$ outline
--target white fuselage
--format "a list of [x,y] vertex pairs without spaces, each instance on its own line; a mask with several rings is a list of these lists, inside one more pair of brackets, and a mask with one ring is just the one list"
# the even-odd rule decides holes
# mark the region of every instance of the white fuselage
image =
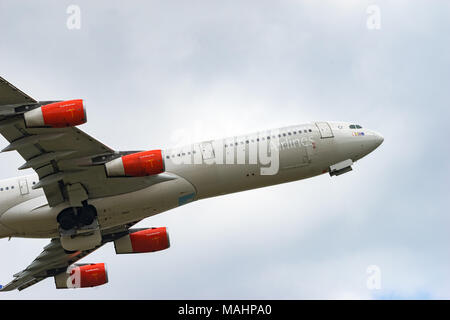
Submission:
[[[259,132],[252,134],[198,143],[183,147],[163,150],[166,172],[178,178],[155,184],[137,191],[109,197],[90,199],[89,203],[96,207],[101,230],[137,221],[168,210],[192,201],[311,177],[327,172],[332,165],[350,159],[354,162],[371,152],[382,143],[383,139],[379,134],[367,129],[350,129],[350,124],[342,122],[330,122],[319,124],[313,123]],[[59,237],[58,226],[56,218],[59,212],[70,204],[63,203],[55,207],[49,207],[43,189],[32,190],[32,185],[38,182],[37,174],[0,181],[0,237],[17,237],[48,238]]]

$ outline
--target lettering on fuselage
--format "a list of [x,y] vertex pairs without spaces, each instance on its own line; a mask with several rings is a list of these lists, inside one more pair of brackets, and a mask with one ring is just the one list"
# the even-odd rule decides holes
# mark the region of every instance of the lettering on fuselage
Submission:
[[[273,145],[275,146],[274,147],[279,149],[279,150],[303,147],[314,146],[315,142],[312,136],[308,136],[310,137],[303,137],[300,139],[297,138],[293,139],[289,139],[289,138],[282,142],[278,141],[278,143]],[[270,143],[273,144],[273,142]]]
[[308,130],[294,130],[285,132],[274,131],[269,133],[261,133],[257,135],[240,137],[235,137],[221,140],[207,141],[199,144],[195,144],[174,150],[169,150],[165,156],[166,158],[171,160],[173,164],[180,165],[200,164],[249,165],[260,165],[260,175],[273,175],[277,174],[280,168],[280,153],[286,150],[304,148],[312,146],[315,149],[315,143],[312,134],[305,134]]

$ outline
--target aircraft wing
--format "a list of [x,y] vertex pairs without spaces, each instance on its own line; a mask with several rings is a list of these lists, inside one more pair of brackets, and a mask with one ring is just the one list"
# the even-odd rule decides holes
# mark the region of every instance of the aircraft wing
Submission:
[[66,272],[68,267],[79,260],[98,249],[107,243],[115,240],[127,234],[127,229],[138,222],[134,222],[126,225],[120,226],[105,232],[102,243],[98,246],[90,250],[78,251],[71,253],[67,253],[62,247],[59,238],[55,238],[47,245],[39,256],[26,268],[22,271],[14,275],[14,280],[4,286],[0,286],[0,292],[5,291],[11,291],[16,289],[21,290],[25,289],[47,278]]
[[31,103],[36,103],[37,101],[21,91],[11,84],[4,79],[0,77],[0,104],[3,110],[9,109],[10,106]]
[[39,102],[28,96],[5,80],[0,77],[0,133],[10,144],[1,151],[3,152],[16,150],[26,161],[19,169],[33,168],[39,176],[39,182],[31,188],[43,188],[50,206],[55,206],[66,201],[73,203],[79,203],[78,198],[90,199],[115,195],[135,191],[160,182],[172,179],[163,174],[147,177],[120,177],[108,178],[103,164],[125,154],[133,153],[137,151],[123,152],[116,152],[75,127],[59,128],[30,128],[25,125],[23,114],[26,111],[55,101],[45,101]]
[[22,271],[14,275],[14,280],[9,283],[0,289],[0,291],[11,291],[16,289],[21,290],[25,289],[47,278],[66,271],[69,266],[95,250],[99,248],[99,247],[83,251],[77,251],[73,253],[66,253],[62,247],[59,238],[51,239],[51,243],[47,245],[39,256],[26,268]]

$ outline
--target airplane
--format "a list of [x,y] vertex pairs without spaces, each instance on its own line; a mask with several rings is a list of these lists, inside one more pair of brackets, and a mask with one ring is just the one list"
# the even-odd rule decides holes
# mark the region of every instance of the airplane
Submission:
[[133,228],[141,220],[197,200],[304,179],[327,173],[332,177],[351,171],[354,163],[380,146],[384,139],[379,133],[352,122],[320,121],[285,127],[171,148],[140,151],[116,151],[96,140],[76,127],[87,122],[85,101],[81,99],[58,101],[37,101],[0,77],[0,132],[9,143],[1,152],[17,151],[26,161],[18,169],[33,169],[35,174],[0,181],[0,238],[49,238],[50,242],[30,265],[16,274],[11,282],[1,287],[0,291],[22,290],[52,276],[57,289],[95,287],[109,282],[106,267],[104,263],[76,263],[81,259],[109,242],[114,243],[116,254],[133,254],[160,251],[171,247],[167,227]]

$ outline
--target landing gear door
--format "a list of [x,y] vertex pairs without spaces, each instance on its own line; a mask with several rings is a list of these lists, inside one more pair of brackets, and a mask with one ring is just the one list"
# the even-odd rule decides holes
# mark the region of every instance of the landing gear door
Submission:
[[316,125],[319,130],[320,134],[322,139],[327,138],[333,138],[334,136],[331,128],[328,122],[316,122]]
[[19,187],[21,195],[25,195],[29,194],[29,190],[27,180],[23,178],[22,178],[20,179],[19,180]]

